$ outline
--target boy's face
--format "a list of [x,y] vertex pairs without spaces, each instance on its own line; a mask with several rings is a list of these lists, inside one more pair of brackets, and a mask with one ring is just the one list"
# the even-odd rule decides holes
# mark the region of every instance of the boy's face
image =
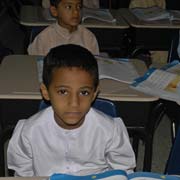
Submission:
[[55,119],[58,125],[66,129],[74,129],[80,127],[84,121],[86,113],[89,111],[91,104],[96,97],[97,93],[97,89],[95,92],[94,82],[92,76],[87,72],[79,68],[74,67],[72,68],[67,68],[63,67],[65,68],[58,68],[53,71],[52,79],[51,84],[50,83],[48,90],[42,83],[41,88],[41,89],[43,96],[46,100],[50,100],[53,108],[54,109],[54,113]]
[[53,16],[57,17],[58,21],[59,24],[63,27],[67,29],[71,32],[77,29],[77,27],[81,20],[81,8],[82,4],[81,0],[61,0],[57,8],[53,6],[52,5],[50,9]]

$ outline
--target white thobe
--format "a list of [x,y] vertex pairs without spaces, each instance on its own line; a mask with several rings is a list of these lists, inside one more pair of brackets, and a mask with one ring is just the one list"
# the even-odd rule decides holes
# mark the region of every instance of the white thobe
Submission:
[[9,143],[7,154],[8,168],[15,170],[17,176],[49,176],[55,173],[62,173],[78,175],[85,175],[103,172],[112,169],[120,169],[124,170],[128,173],[132,173],[135,166],[135,156],[130,143],[126,128],[125,128],[124,124],[120,118],[113,120],[108,116],[92,108],[90,110],[87,114],[84,123],[79,128],[71,130],[63,129],[55,123],[52,107],[50,107],[25,120],[20,120],[16,127],[13,135]]

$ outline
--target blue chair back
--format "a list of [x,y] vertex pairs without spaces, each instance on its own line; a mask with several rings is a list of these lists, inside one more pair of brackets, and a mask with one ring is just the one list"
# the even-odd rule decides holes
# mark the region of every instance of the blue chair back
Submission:
[[[115,105],[112,101],[105,99],[97,98],[94,102],[92,106],[93,107],[99,110],[112,117],[117,117],[117,113]],[[39,108],[39,110],[41,110],[48,107],[49,105],[50,107],[50,103],[49,102],[45,102],[43,99],[40,103]]]
[[106,99],[97,98],[94,102],[92,106],[93,107],[97,109],[98,110],[99,110],[112,117],[117,117],[117,113],[115,104],[111,101]]
[[172,146],[170,152],[168,160],[166,165],[165,174],[176,175],[180,175],[180,127],[178,130]]

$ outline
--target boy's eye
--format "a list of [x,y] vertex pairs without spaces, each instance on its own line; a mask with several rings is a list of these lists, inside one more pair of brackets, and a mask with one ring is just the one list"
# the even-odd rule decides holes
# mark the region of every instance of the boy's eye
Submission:
[[68,91],[67,93],[67,90],[63,89],[59,90],[58,89],[58,94],[63,95],[67,95]]
[[91,93],[89,91],[85,90],[83,91],[82,92],[81,90],[80,95],[85,96],[87,96]]
[[66,5],[65,8],[67,9],[71,9],[73,7],[70,5]]
[[82,9],[82,5],[80,3],[78,6],[77,4],[77,9],[81,10]]

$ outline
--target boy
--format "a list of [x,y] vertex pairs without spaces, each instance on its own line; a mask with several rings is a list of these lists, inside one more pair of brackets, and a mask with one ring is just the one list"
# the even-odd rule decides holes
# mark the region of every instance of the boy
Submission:
[[70,44],[68,43],[80,45],[86,48],[90,51],[95,55],[99,55],[99,49],[97,40],[93,33],[86,28],[78,24],[81,22],[81,14],[82,0],[50,0],[51,6],[50,5],[50,10],[52,15],[57,18],[57,22],[51,25],[46,28],[39,34],[37,36],[31,44],[29,45],[28,50],[28,54],[33,55],[46,55],[49,51],[50,49],[59,45],[66,44]]
[[62,173],[78,175],[84,175],[103,172],[112,169],[121,169],[129,173],[133,172],[135,165],[135,158],[126,129],[121,119],[113,119],[99,111],[90,107],[96,97],[98,92],[98,69],[96,60],[92,54],[86,49],[80,46],[68,44],[70,45],[63,45],[53,48],[44,59],[43,74],[43,82],[40,86],[43,98],[51,102],[51,106],[39,112],[27,120],[19,121],[16,127],[8,147],[8,168],[15,170],[15,176],[49,176],[54,173]]

